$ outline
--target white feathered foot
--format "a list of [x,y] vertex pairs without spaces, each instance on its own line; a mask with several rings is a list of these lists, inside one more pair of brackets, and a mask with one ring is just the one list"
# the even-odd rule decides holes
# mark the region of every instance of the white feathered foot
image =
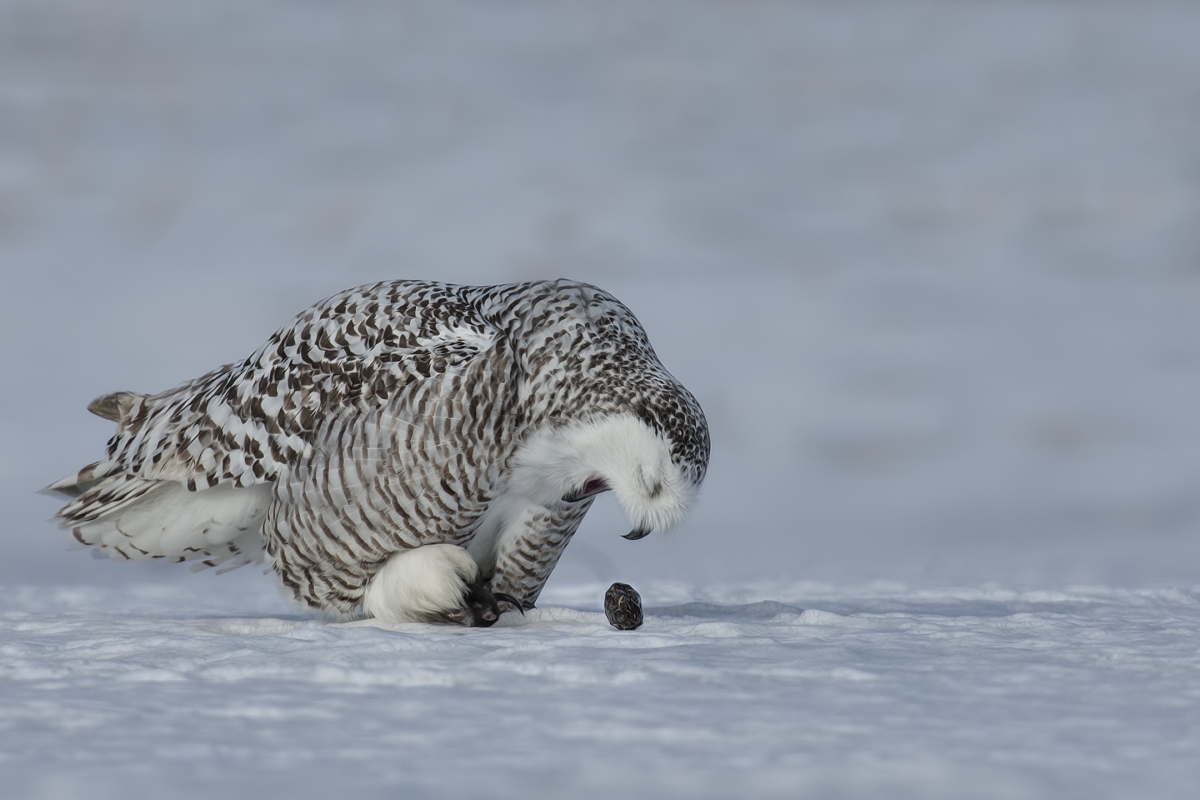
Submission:
[[474,627],[491,627],[499,617],[498,599],[509,602],[520,610],[520,604],[508,594],[490,592],[479,579],[479,569],[470,554],[463,548],[448,544],[432,544],[394,553],[369,582],[363,600],[363,610],[369,615],[388,625],[410,622],[448,623]]

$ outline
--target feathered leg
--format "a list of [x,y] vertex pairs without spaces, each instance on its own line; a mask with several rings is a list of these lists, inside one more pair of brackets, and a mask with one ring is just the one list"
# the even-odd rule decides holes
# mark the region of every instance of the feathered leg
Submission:
[[533,607],[545,584],[570,540],[581,523],[592,502],[590,498],[578,503],[559,503],[528,515],[518,522],[515,530],[506,533],[498,543],[494,571],[487,584],[494,596],[506,595],[518,599],[525,610]]

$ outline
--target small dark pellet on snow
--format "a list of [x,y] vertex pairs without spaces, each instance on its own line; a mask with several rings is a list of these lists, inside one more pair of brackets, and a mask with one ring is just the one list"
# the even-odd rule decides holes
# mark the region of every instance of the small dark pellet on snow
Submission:
[[638,628],[643,622],[643,612],[639,593],[629,585],[621,583],[613,583],[605,594],[604,607],[607,619],[617,630],[632,630]]

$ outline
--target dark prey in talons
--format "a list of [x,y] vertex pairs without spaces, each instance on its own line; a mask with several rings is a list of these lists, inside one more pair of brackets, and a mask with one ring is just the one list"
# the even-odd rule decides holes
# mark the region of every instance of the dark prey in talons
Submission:
[[[493,594],[481,583],[470,584],[465,600],[468,613],[461,619],[451,620],[470,627],[490,627],[498,620],[500,613],[497,600],[498,596]],[[499,599],[509,600],[509,595],[500,595]]]

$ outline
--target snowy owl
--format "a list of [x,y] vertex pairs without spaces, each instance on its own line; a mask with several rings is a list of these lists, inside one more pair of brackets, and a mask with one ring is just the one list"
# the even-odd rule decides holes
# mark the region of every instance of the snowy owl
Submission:
[[562,280],[475,287],[420,281],[385,282],[344,291],[303,312],[249,357],[157,395],[120,392],[95,399],[88,410],[118,424],[105,458],[46,488],[72,498],[56,517],[81,545],[93,546],[113,559],[196,561],[195,568],[267,562],[296,600],[338,617],[372,616],[386,623],[417,621],[490,626],[503,603],[530,609],[596,495],[611,489],[632,523],[631,540],[678,522],[693,500],[706,473],[710,444],[706,420],[696,398],[661,365],[636,317],[613,296],[588,284]]

